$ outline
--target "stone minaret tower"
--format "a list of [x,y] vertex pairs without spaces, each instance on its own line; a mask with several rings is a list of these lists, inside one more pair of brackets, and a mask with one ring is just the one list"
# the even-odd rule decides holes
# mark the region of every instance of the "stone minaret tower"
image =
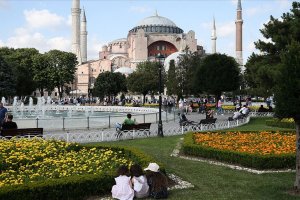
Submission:
[[216,42],[217,38],[216,33],[215,18],[213,18],[213,25],[211,38],[212,42],[212,52],[210,53],[215,54],[216,52]]
[[87,24],[85,12],[84,7],[83,10],[83,14],[81,22],[81,27],[80,42],[81,52],[82,62],[86,62],[87,60],[87,34],[88,34],[87,30],[87,26],[86,26]]
[[240,64],[238,65],[243,66],[243,59],[242,42],[242,24],[243,26],[242,11],[241,0],[238,0],[237,11],[237,18],[235,24],[236,22],[236,61]]
[[81,60],[80,45],[80,15],[81,11],[80,6],[80,0],[73,0],[72,3],[72,7],[71,11],[72,15],[72,53],[76,54],[77,55],[77,59],[79,63],[80,64],[81,64]]

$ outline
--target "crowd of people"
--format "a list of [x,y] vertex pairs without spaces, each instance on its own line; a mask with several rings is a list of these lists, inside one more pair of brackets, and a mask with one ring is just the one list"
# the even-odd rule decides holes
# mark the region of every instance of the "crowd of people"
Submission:
[[128,170],[128,167],[124,165],[120,166],[117,171],[117,176],[115,179],[116,184],[112,188],[111,193],[112,191],[112,197],[116,199],[125,200],[131,200],[135,198],[144,198],[148,197],[157,199],[168,198],[168,191],[167,189],[168,185],[168,181],[167,177],[164,173],[159,170],[159,165],[155,163],[149,163],[148,167],[143,170],[141,166],[137,164],[133,164]]

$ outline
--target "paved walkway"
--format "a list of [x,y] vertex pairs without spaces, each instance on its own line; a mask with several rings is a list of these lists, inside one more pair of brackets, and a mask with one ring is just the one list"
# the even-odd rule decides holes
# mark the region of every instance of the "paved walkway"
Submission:
[[[44,134],[53,133],[58,134],[62,133],[61,134],[69,132],[70,133],[98,133],[100,129],[101,130],[111,131],[115,131],[115,129],[113,126],[112,128],[98,129],[85,129],[65,130],[46,130],[45,129]],[[166,121],[163,121],[163,128],[167,130],[175,127],[179,127],[179,118],[176,116],[175,122],[174,119]],[[194,113],[189,113],[186,115],[187,119],[193,121],[197,123],[199,123],[201,119],[205,119],[205,114],[200,114],[196,112],[192,112]],[[231,114],[226,114],[222,115],[214,115],[215,118],[217,118],[217,121],[226,121],[230,115],[231,116],[233,115]],[[155,132],[158,128],[158,124],[156,123],[152,123],[150,130],[151,132]]]

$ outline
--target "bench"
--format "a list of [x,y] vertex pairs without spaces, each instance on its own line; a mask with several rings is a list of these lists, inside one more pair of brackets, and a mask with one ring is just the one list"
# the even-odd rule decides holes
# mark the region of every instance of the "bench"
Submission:
[[42,136],[43,134],[43,128],[26,128],[22,129],[9,129],[1,130],[1,136],[4,137],[8,137],[8,138],[20,136],[25,136],[29,137],[34,136]]
[[212,124],[216,123],[217,118],[212,118],[210,119],[204,119],[200,120],[199,124]]
[[143,133],[147,136],[150,135],[150,129],[151,123],[138,123],[140,124],[126,125],[122,125],[122,128],[118,130],[117,131],[117,138],[121,137],[122,133],[122,132],[127,131],[132,131],[130,130],[138,131],[142,130],[143,131],[148,131]]

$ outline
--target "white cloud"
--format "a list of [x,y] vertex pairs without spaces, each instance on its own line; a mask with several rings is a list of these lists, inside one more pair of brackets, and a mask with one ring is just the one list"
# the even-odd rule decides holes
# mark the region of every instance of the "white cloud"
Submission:
[[[230,22],[226,22],[216,23],[216,29],[217,37],[232,37],[230,36],[235,35],[235,23],[231,21]],[[201,24],[201,26],[207,30],[211,31],[212,29],[212,22],[206,22]]]
[[25,10],[24,13],[26,21],[29,27],[32,28],[36,29],[43,28],[47,28],[52,29],[67,23],[67,20],[66,20],[62,17],[54,13],[52,13],[45,9],[43,10],[39,10],[33,9],[31,10]]
[[224,22],[226,23],[218,24],[217,22],[217,29],[216,27],[217,31],[217,36],[220,37],[232,37],[230,36],[235,35],[235,23],[233,22]]
[[64,51],[70,51],[71,49],[70,50],[71,45],[71,41],[67,38],[61,37],[53,37],[55,38],[51,38],[47,40],[46,45],[47,43],[47,47],[50,51],[50,49],[56,49]]
[[106,44],[106,42],[104,42],[99,39],[95,36],[90,36],[92,37],[88,37],[88,46],[87,53],[88,59],[99,59],[99,51],[103,50],[102,49],[102,46]]
[[44,52],[48,51],[52,49],[56,49],[66,51],[70,51],[70,41],[68,38],[58,37],[48,38],[46,37],[42,34],[38,32],[31,33],[29,32],[23,31],[27,29],[23,29],[21,28],[17,30],[15,35],[9,38],[8,38],[6,42],[2,42],[1,46],[6,46],[16,48],[35,48],[39,50],[40,52]]
[[138,13],[144,13],[152,11],[153,10],[146,6],[131,6],[130,9],[130,11]]

